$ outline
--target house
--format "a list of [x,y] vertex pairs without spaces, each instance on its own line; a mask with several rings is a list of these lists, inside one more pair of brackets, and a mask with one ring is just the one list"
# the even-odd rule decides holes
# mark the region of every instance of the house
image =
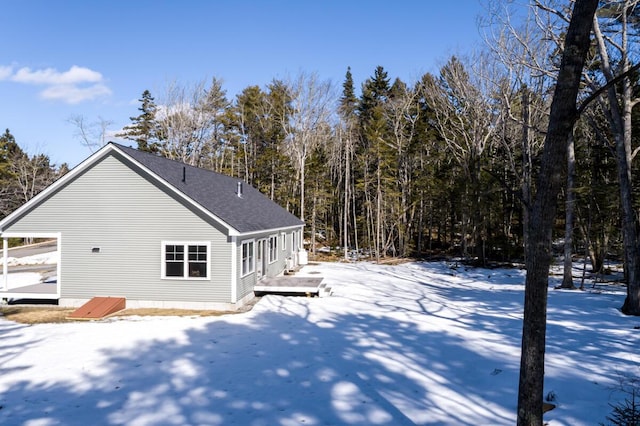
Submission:
[[[57,298],[61,306],[79,306],[95,296],[126,297],[128,307],[169,307],[203,309],[234,309],[252,299],[254,287],[262,277],[273,277],[298,264],[302,249],[303,222],[241,180],[113,143],[109,143],[61,178],[0,222],[0,236],[3,240],[3,268],[5,283],[0,282],[0,297],[28,297],[17,289],[11,291],[7,285],[7,258],[8,238],[16,237],[57,238],[59,253],[56,290],[51,298]],[[45,297],[35,293],[32,298]]]

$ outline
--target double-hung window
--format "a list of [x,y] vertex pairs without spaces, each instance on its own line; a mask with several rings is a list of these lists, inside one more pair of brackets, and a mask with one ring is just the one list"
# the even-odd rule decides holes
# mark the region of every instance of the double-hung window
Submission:
[[210,242],[162,242],[162,254],[163,258],[162,265],[162,278],[191,279],[205,279],[209,278],[210,260]]
[[242,243],[242,276],[244,276],[254,272],[255,268],[254,257],[254,241],[252,240],[250,241],[246,241]]
[[273,262],[277,261],[278,257],[277,248],[278,238],[276,234],[275,236],[273,236],[269,237],[269,263],[273,263]]

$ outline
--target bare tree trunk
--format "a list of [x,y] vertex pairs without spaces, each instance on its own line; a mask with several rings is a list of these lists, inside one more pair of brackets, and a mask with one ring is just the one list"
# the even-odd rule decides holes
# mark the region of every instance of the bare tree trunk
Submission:
[[316,230],[317,208],[316,210],[317,198],[318,186],[318,182],[316,179],[315,187],[313,191],[312,204],[311,227],[311,252],[314,257],[316,253],[316,238],[315,240],[317,230]]
[[590,43],[590,34],[594,15],[598,5],[598,0],[576,0],[570,24],[567,31],[563,53],[550,113],[548,131],[545,140],[536,194],[531,210],[529,225],[527,229],[528,243],[526,247],[526,276],[522,344],[519,382],[517,422],[518,426],[542,426],[545,345],[548,280],[551,257],[552,230],[557,208],[557,197],[560,188],[562,171],[565,161],[567,140],[572,130],[576,117],[576,100],[586,56]]
[[347,137],[346,145],[344,146],[345,162],[344,194],[344,206],[343,219],[344,259],[349,261],[348,248],[349,245],[348,232],[349,204],[350,204],[350,184],[351,180],[350,169],[351,139],[350,133]]
[[531,175],[532,171],[531,150],[531,140],[530,131],[531,127],[530,102],[530,94],[528,88],[525,86],[522,91],[522,97],[523,109],[522,114],[523,118],[522,139],[522,197],[524,202],[522,211],[523,217],[523,245],[527,248],[528,242],[529,211],[531,203]]
[[382,218],[381,209],[381,201],[382,197],[381,180],[380,155],[378,151],[377,167],[376,178],[377,178],[376,201],[376,223],[375,240],[376,262],[380,263],[379,262],[381,257],[380,252],[382,244],[381,243],[382,236],[381,235],[381,222]]
[[[629,76],[622,78],[623,94],[619,97],[615,86],[611,85],[607,91],[609,103],[608,117],[615,142],[615,147],[622,213],[622,228],[625,262],[625,270],[627,282],[627,296],[621,309],[627,315],[640,315],[640,239],[638,219],[633,205],[631,163],[633,155],[631,151],[631,143],[632,129],[631,125],[632,111],[632,89]],[[600,30],[597,19],[594,19],[594,31],[600,56],[600,65],[607,82],[612,82],[614,77],[608,53],[605,44],[605,38]],[[622,65],[621,71],[622,75],[630,70],[628,55],[627,24],[626,8],[630,4],[626,2],[623,6],[622,27],[622,41],[620,47],[621,61]]]
[[564,253],[564,266],[563,281],[560,288],[569,289],[576,289],[573,283],[572,266],[573,238],[575,202],[575,143],[573,135],[571,134],[568,141],[567,148],[567,182],[565,206],[565,230]]

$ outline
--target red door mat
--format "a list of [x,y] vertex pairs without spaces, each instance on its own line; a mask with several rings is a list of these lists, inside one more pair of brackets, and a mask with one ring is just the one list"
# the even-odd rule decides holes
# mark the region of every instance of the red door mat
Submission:
[[68,316],[69,319],[78,319],[80,320],[85,319],[89,320],[94,319],[99,319],[118,311],[125,309],[127,299],[119,297],[95,297],[77,309]]

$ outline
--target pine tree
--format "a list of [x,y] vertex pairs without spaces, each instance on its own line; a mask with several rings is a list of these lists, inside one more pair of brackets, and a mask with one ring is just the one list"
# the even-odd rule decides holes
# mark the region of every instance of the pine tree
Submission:
[[158,129],[158,124],[156,120],[157,106],[149,90],[145,90],[139,100],[142,104],[138,109],[142,113],[135,117],[130,117],[132,124],[124,127],[122,132],[116,135],[117,136],[137,142],[139,150],[153,153],[157,153],[159,150],[160,135]]
[[[337,186],[338,190],[336,204],[339,205],[340,188],[342,188],[342,218],[337,220],[340,224],[341,234],[345,260],[349,259],[349,248],[350,244],[349,233],[349,226],[352,215],[351,211],[355,212],[355,207],[352,203],[355,191],[353,180],[353,161],[355,141],[357,137],[357,117],[356,113],[358,101],[355,95],[353,78],[350,67],[348,67],[343,85],[343,92],[339,102],[339,112],[342,122],[340,128],[344,129],[335,140],[339,145],[333,154],[337,157],[331,162],[334,173],[338,178]],[[354,219],[352,227],[354,235],[352,241],[357,250],[357,227]]]
[[24,203],[28,201],[68,170],[65,164],[58,171],[50,162],[49,157],[43,154],[37,154],[31,157],[22,150],[8,129],[0,138],[0,217],[10,213]]
[[11,134],[9,129],[6,129],[4,133],[0,137],[0,176],[6,172],[8,164],[17,156],[25,154],[15,141],[15,137]]
[[340,99],[339,111],[343,119],[347,121],[354,117],[357,107],[357,103],[358,101],[355,95],[354,84],[353,78],[350,67],[348,67],[343,85],[343,90],[342,95]]
[[235,120],[233,124],[239,136],[236,152],[238,164],[238,176],[243,178],[248,184],[255,185],[257,170],[257,159],[259,146],[264,140],[263,113],[265,109],[265,94],[259,87],[254,85],[245,88],[237,97],[235,104]]
[[384,112],[384,104],[388,99],[390,91],[390,85],[387,73],[382,66],[378,66],[374,72],[374,76],[363,83],[361,100],[359,107],[361,132],[362,140],[358,152],[364,161],[363,167],[362,188],[364,195],[369,241],[373,246],[377,261],[385,254],[385,232],[383,212],[383,180],[382,159],[385,141],[389,135],[388,128]]
[[15,164],[18,159],[26,156],[16,142],[14,137],[7,128],[4,133],[0,137],[0,217],[3,217],[18,207],[19,203],[17,199],[18,190],[15,184],[16,176],[14,169]]

